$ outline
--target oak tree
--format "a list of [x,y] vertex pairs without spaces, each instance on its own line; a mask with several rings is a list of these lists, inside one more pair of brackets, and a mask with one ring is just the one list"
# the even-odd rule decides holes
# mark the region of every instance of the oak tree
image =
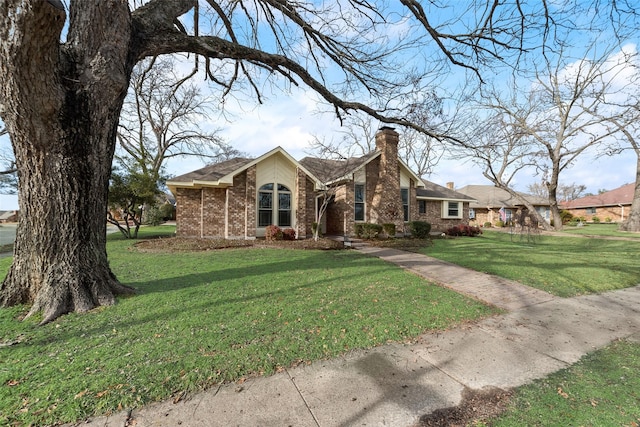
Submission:
[[280,0],[227,1],[167,0],[69,0],[67,9],[61,0],[3,0],[0,4],[0,116],[10,135],[18,169],[21,210],[12,265],[0,288],[0,305],[32,304],[28,315],[41,312],[43,324],[71,311],[81,312],[115,303],[117,294],[132,293],[132,289],[118,282],[107,263],[105,218],[108,188],[121,110],[135,65],[146,58],[182,52],[192,55],[195,74],[202,73],[223,95],[260,101],[271,89],[301,86],[317,93],[340,117],[358,109],[385,123],[410,126],[436,138],[446,138],[436,130],[424,128],[405,119],[406,107],[402,100],[411,93],[425,89],[449,74],[451,67],[468,71],[480,81],[484,66],[494,61],[509,61],[510,51],[516,54],[529,44],[522,34],[549,26],[549,10],[533,7],[520,0],[501,2],[475,0],[465,8],[448,6],[446,2],[407,0],[397,3],[342,0],[321,3]]

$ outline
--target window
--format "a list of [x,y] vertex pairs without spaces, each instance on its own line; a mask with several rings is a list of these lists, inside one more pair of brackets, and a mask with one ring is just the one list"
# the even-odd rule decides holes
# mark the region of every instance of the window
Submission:
[[403,207],[403,219],[405,222],[409,221],[409,189],[403,188],[401,190],[401,196]]
[[291,194],[290,190],[286,186],[279,184],[278,187],[278,225],[290,227],[291,225]]
[[442,218],[451,218],[462,219],[462,203],[453,201],[443,201],[442,208]]
[[594,207],[588,207],[590,208],[586,208],[586,214],[596,214],[596,208]]
[[265,227],[273,224],[273,184],[266,184],[259,188],[258,199],[258,226]]
[[469,219],[471,220],[475,219],[475,210],[472,208],[470,208],[469,211]]
[[422,214],[426,214],[427,208],[427,201],[425,200],[418,200],[419,209],[419,213]]
[[356,221],[365,221],[365,184],[355,184],[354,191],[354,216]]
[[[288,227],[292,225],[291,204],[291,193],[288,187],[280,184],[276,185],[272,183],[261,186],[258,192],[258,227],[266,227],[270,225],[277,225],[283,227]],[[278,202],[277,207],[277,221],[274,221],[274,197],[274,192]]]

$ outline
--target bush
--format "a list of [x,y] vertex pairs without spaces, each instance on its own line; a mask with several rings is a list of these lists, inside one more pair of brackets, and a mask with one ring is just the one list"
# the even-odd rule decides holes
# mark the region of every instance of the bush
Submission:
[[480,228],[463,224],[458,225],[447,229],[446,234],[450,236],[462,236],[475,237],[483,233]]
[[392,223],[386,223],[382,225],[384,234],[385,234],[389,237],[395,237],[396,233],[396,225]]
[[145,214],[145,221],[144,221],[146,225],[157,226],[164,222],[163,214],[158,206],[151,206],[146,209]]
[[612,222],[612,218],[610,217],[606,217],[605,220],[606,223],[610,223]]
[[267,241],[282,240],[283,238],[283,233],[280,227],[274,225],[270,225],[266,227],[265,232],[265,238]]
[[489,221],[488,221],[484,223],[483,226],[485,228],[490,228],[492,227],[492,223]]
[[355,226],[355,233],[358,238],[369,239],[375,239],[382,230],[382,226],[378,224],[366,223],[357,223]]
[[296,240],[296,232],[295,230],[291,228],[287,228],[282,231],[282,236],[284,240]]
[[496,220],[496,227],[504,227],[505,225],[505,224],[502,220],[498,220],[497,222]]
[[599,217],[595,216],[593,217],[592,218],[592,222],[595,223],[600,223],[600,221]]
[[568,211],[564,210],[560,210],[560,215],[563,224],[566,224],[572,222],[578,223],[578,219],[573,217],[575,216]]
[[423,221],[414,221],[409,223],[409,226],[412,236],[419,239],[425,239],[430,237],[431,225],[430,223]]

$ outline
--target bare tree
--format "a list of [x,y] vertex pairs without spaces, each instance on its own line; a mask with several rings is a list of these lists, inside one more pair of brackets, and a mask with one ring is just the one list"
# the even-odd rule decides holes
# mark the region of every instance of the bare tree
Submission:
[[559,179],[562,172],[573,164],[576,159],[586,151],[610,142],[618,131],[606,118],[592,113],[605,105],[605,98],[617,89],[614,84],[618,75],[626,69],[618,63],[610,61],[611,51],[604,55],[589,59],[570,60],[561,48],[557,55],[543,63],[544,68],[536,70],[532,86],[521,95],[516,84],[513,92],[505,97],[503,93],[494,91],[485,106],[508,118],[513,133],[520,136],[523,141],[511,155],[511,159],[524,159],[540,173],[545,173],[554,228],[561,229],[562,225],[558,202]]
[[[309,147],[310,154],[323,158],[338,159],[346,159],[365,155],[375,151],[375,135],[379,127],[379,121],[369,116],[358,114],[351,114],[343,121],[343,125],[338,132],[339,137],[328,140],[315,135]],[[418,176],[428,176],[444,154],[445,148],[440,138],[430,136],[409,127],[404,127],[398,146],[398,155]],[[413,119],[416,123],[420,123],[416,114]]]
[[124,103],[118,127],[118,150],[115,158],[125,165],[136,164],[141,172],[156,180],[160,178],[163,167],[167,159],[188,156],[196,156],[212,162],[224,160],[240,154],[223,141],[216,131],[204,131],[199,124],[209,120],[212,107],[211,101],[203,96],[199,88],[176,75],[174,59],[169,57],[147,59],[137,64],[133,71],[129,93]]
[[472,115],[472,120],[478,125],[469,127],[474,131],[468,138],[474,143],[464,148],[462,156],[466,157],[471,156],[472,161],[480,166],[483,170],[483,176],[492,182],[496,186],[506,191],[516,200],[526,207],[528,216],[535,219],[534,223],[546,229],[551,228],[528,198],[513,189],[512,182],[517,175],[535,166],[535,161],[537,157],[536,148],[526,134],[521,131],[517,122],[511,116],[500,111],[494,111],[491,116],[483,121]]
[[632,114],[622,115],[618,117],[610,117],[609,121],[615,125],[622,135],[622,140],[626,141],[629,148],[636,154],[636,171],[634,193],[631,208],[626,220],[618,226],[621,231],[640,232],[640,124],[640,104],[636,101],[632,109]]
[[[9,194],[15,194],[18,186],[17,177],[17,171],[13,154],[10,148],[5,149],[4,146],[0,151],[0,190]],[[7,128],[2,125],[0,125],[0,136],[6,135],[8,133]]]
[[[402,5],[350,0],[316,3],[264,0],[226,2],[186,0],[137,0],[69,1],[69,15],[60,0],[3,0],[0,5],[0,115],[10,134],[18,168],[21,210],[12,265],[0,288],[0,305],[31,304],[29,315],[43,311],[43,324],[71,311],[84,312],[97,306],[114,304],[116,295],[133,291],[116,280],[107,263],[104,213],[107,208],[107,190],[116,143],[117,125],[134,66],[145,58],[181,52],[194,54],[194,75],[200,72],[226,96],[250,97],[260,102],[270,88],[303,85],[334,107],[339,117],[358,109],[383,122],[408,126],[441,140],[447,136],[406,120],[407,105],[402,102],[408,94],[423,90],[449,74],[452,65],[481,77],[486,64],[496,61],[509,62],[533,42],[524,34],[541,34],[542,43],[547,43],[559,18],[551,19],[549,10],[522,6],[522,1],[493,2],[476,0],[468,3],[468,8],[437,14],[446,3],[403,0]],[[424,61],[406,61],[420,56]]]

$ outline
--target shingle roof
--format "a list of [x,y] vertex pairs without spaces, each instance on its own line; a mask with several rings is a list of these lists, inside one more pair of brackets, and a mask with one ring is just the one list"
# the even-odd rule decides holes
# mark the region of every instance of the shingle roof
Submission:
[[475,199],[462,193],[434,183],[429,181],[423,180],[425,187],[423,188],[419,188],[415,191],[418,198],[425,198],[443,200],[452,200],[467,201],[471,202]]
[[214,182],[234,171],[241,168],[255,159],[248,158],[234,158],[229,160],[206,166],[200,169],[175,177],[170,179],[171,182],[184,182],[201,181]]
[[325,183],[328,183],[339,179],[353,172],[380,154],[380,152],[372,152],[371,154],[356,158],[349,158],[345,160],[334,160],[311,157],[306,157],[300,160],[299,163],[310,171],[321,180]]
[[[469,205],[473,208],[493,208],[521,206],[522,202],[507,192],[507,191],[491,185],[469,185],[456,190],[473,198],[477,201]],[[545,206],[549,204],[548,200],[545,198],[518,192],[522,196],[531,203],[538,206]]]
[[633,200],[635,188],[635,183],[630,183],[613,190],[596,195],[587,196],[574,200],[561,203],[562,208],[568,209],[575,208],[599,207],[604,206],[617,206],[618,204],[627,205],[631,205]]

